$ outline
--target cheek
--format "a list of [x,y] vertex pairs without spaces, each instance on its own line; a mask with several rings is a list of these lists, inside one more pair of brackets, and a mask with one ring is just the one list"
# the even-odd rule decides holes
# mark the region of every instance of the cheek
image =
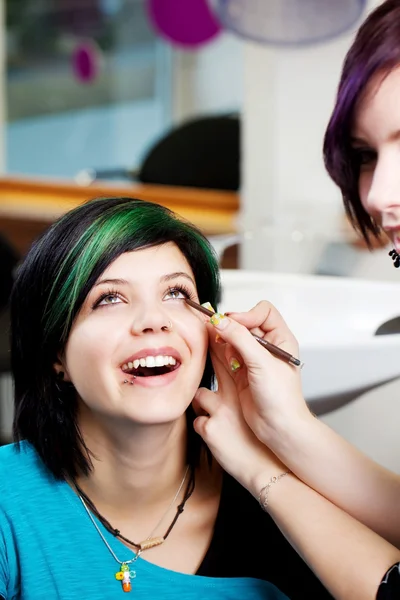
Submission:
[[205,361],[207,353],[209,340],[207,330],[204,323],[201,319],[196,317],[185,324],[186,338],[188,344],[191,350],[192,355],[198,357],[200,361]]
[[112,335],[104,336],[100,336],[92,330],[88,330],[84,327],[80,327],[73,331],[70,336],[66,346],[65,356],[66,360],[66,368],[69,375],[72,380],[78,380],[84,373],[89,378],[89,373],[97,370],[101,370],[101,366],[110,354],[112,347]]
[[202,354],[202,358],[205,362],[207,354],[209,346],[209,339],[207,331],[205,327],[203,327],[201,333],[201,343],[198,345],[201,346]]
[[371,208],[369,204],[368,200],[373,178],[373,171],[366,171],[360,173],[358,185],[359,196],[363,207],[367,213],[370,213]]

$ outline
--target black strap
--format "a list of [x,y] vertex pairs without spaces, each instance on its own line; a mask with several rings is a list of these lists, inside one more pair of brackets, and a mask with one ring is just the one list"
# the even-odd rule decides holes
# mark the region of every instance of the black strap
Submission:
[[390,567],[383,577],[377,593],[376,600],[398,600],[400,597],[400,563],[396,563]]
[[[134,542],[125,536],[117,529],[116,529],[100,514],[95,505],[87,495],[83,491],[75,481],[72,481],[78,493],[91,511],[99,520],[106,529],[115,537],[117,537],[135,547],[139,548],[140,544]],[[186,503],[192,494],[195,488],[195,470],[191,465],[188,483],[185,492],[183,500],[177,507],[175,517],[164,535],[162,536],[164,540],[167,538],[183,511]]]

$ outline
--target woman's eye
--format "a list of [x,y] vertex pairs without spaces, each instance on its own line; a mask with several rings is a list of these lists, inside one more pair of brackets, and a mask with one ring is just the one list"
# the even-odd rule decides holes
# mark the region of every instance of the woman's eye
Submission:
[[353,151],[357,162],[359,166],[368,165],[375,162],[377,158],[377,154],[374,150],[370,149],[360,148],[354,148]]
[[96,306],[114,304],[122,302],[121,298],[116,294],[108,294],[99,299],[99,300],[96,304]]
[[173,289],[168,290],[164,298],[167,299],[184,299],[189,297],[188,293],[180,289],[176,288],[171,288]]

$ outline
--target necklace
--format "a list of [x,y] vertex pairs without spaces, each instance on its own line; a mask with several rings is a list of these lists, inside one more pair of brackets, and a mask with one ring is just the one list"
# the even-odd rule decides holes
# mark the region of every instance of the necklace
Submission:
[[130,559],[122,561],[118,558],[105,538],[94,519],[90,511],[82,497],[79,496],[81,501],[87,512],[87,513],[101,538],[116,562],[120,565],[119,571],[115,573],[115,579],[119,580],[122,584],[122,588],[124,592],[131,592],[131,580],[136,577],[136,572],[129,567],[139,558],[141,552],[140,548],[135,554],[133,550],[132,552],[134,556]]
[[76,489],[81,500],[83,499],[86,505],[97,517],[105,528],[113,535],[142,551],[163,543],[175,524],[183,509],[186,502],[194,490],[194,473],[192,470],[183,501],[177,508],[176,515],[163,537],[152,538],[153,533],[159,526],[165,518],[171,507],[175,502],[181,490],[187,475],[189,469],[189,465],[186,470],[182,481],[174,497],[170,503],[165,513],[147,538],[141,542],[137,543],[122,535],[120,530],[114,528],[107,519],[101,515],[94,503],[91,500],[83,491],[76,482],[73,482]]
[[[120,565],[119,571],[115,575],[115,579],[121,581],[123,592],[131,592],[131,580],[136,577],[136,572],[129,567],[139,558],[143,551],[161,544],[165,541],[184,509],[186,503],[194,491],[195,481],[194,470],[191,468],[191,473],[183,500],[178,506],[173,520],[163,536],[156,537],[152,537],[154,533],[163,521],[179,495],[187,476],[190,466],[188,466],[180,485],[175,495],[164,514],[147,538],[139,543],[133,542],[124,536],[116,529],[99,513],[94,504],[75,482],[74,483],[80,499],[91,521],[104,543],[116,562]],[[92,512],[96,515],[105,528],[116,537],[121,539],[138,548],[136,553],[132,550],[134,556],[130,559],[122,561],[118,558],[105,538],[93,517]]]

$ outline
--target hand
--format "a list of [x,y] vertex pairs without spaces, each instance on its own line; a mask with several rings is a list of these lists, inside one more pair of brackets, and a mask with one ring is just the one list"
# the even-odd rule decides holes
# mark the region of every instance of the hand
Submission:
[[302,395],[301,374],[299,367],[293,366],[272,355],[254,339],[250,332],[254,333],[297,357],[299,356],[299,347],[296,339],[275,307],[270,302],[262,301],[247,313],[229,313],[229,317],[222,318],[219,323],[214,325],[214,329],[225,342],[225,361],[227,365],[240,363],[240,368],[234,371],[233,375],[242,412],[247,423],[262,442],[268,445],[276,422],[299,417],[309,417],[310,413]]
[[286,470],[282,463],[276,457],[256,436],[245,421],[240,405],[235,379],[225,358],[225,347],[215,342],[215,332],[212,326],[208,326],[210,337],[210,352],[218,383],[218,391],[214,392],[204,388],[199,389],[193,401],[194,409],[199,416],[194,420],[194,427],[197,433],[201,436],[220,465],[256,497],[264,482],[268,481],[271,476],[277,475]]

